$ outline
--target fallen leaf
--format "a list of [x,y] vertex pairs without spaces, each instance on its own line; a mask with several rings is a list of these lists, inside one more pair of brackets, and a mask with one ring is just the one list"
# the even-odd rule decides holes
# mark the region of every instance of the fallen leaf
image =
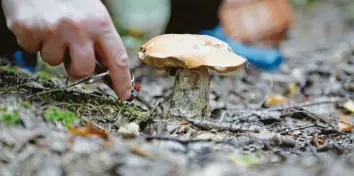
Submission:
[[234,164],[238,165],[249,166],[258,164],[260,161],[260,160],[257,156],[253,155],[238,155],[231,154],[227,156]]
[[149,158],[153,160],[157,160],[158,158],[158,156],[156,154],[147,152],[144,151],[137,146],[130,146],[129,149],[130,147],[130,151],[136,155],[141,156],[139,157]]
[[106,130],[100,128],[96,126],[96,125],[89,121],[90,122],[87,122],[85,127],[72,127],[74,126],[69,127],[69,130],[72,134],[87,137],[85,136],[90,136],[95,135],[107,141],[109,141],[109,135],[106,131]]
[[215,138],[215,134],[206,132],[207,133],[203,133],[196,136],[195,139],[206,140],[211,140]]
[[289,86],[289,97],[293,97],[295,95],[296,91],[296,83],[290,83]]
[[[342,115],[339,117],[341,122],[339,122],[338,123],[339,131],[343,132],[347,131],[351,131],[354,127],[353,125],[348,125],[351,124],[351,121],[349,116],[345,115]],[[340,123],[342,122],[346,122],[344,123]]]
[[189,121],[187,120],[183,120],[180,125],[188,125],[189,123]]
[[344,108],[352,113],[354,113],[354,102],[350,100],[346,102],[343,104],[343,106]]
[[294,136],[302,134],[301,130],[293,130],[295,131],[291,131],[290,134],[290,135]]
[[265,103],[268,105],[274,105],[278,104],[277,105],[286,103],[287,99],[287,98],[281,95],[271,95],[273,96],[269,96],[266,101]]

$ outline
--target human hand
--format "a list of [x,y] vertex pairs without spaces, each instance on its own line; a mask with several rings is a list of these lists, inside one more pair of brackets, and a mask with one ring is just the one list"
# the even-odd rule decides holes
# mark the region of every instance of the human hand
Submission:
[[122,42],[120,37],[115,28],[107,10],[100,0],[22,0],[2,0],[2,4],[8,27],[15,35],[20,46],[25,50],[32,53],[40,52],[43,61],[50,65],[55,66],[61,64],[64,60],[65,51],[69,51],[71,59],[70,64],[64,62],[65,68],[68,74],[74,78],[82,78],[88,76],[94,72],[95,64],[95,52],[99,53],[102,63],[108,68],[113,84],[114,90],[119,97],[126,100],[131,96],[131,87],[128,55]]

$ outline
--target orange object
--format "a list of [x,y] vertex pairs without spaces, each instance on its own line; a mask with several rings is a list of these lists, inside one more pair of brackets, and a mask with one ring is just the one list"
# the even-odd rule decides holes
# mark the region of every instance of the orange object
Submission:
[[224,0],[219,9],[219,17],[221,25],[225,34],[226,35],[235,40],[248,44],[259,44],[269,46],[276,46],[283,40],[286,38],[286,34],[293,22],[293,11],[291,5],[288,0]]
[[69,130],[73,135],[83,136],[85,137],[95,135],[107,141],[109,141],[109,134],[103,129],[101,129],[95,125],[91,122],[87,122],[85,127],[70,127]]
[[[340,118],[340,122],[338,122],[338,125],[339,131],[344,132],[352,131],[354,128],[353,124],[352,126],[351,123],[351,121],[350,116],[344,115],[342,115],[338,118]],[[343,122],[345,123],[342,123]]]
[[225,73],[235,71],[248,61],[244,57],[240,56],[233,52],[230,46],[226,43],[212,36],[195,34],[165,34],[163,35],[157,36],[151,39],[143,45],[142,44],[141,50],[138,54],[139,59],[144,63],[152,65],[158,69],[162,70],[166,70],[170,68],[177,68],[192,69],[205,67],[220,73]]
[[133,91],[132,92],[131,97],[126,101],[131,101],[135,99],[138,95],[141,89],[141,88],[140,84],[136,83],[134,83]]
[[287,98],[281,95],[276,95],[272,96],[269,96],[266,101],[265,104],[270,105],[278,105],[285,104],[287,102]]

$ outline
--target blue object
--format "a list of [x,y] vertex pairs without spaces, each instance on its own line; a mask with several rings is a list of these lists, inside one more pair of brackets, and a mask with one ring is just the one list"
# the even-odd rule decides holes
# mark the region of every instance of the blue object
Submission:
[[31,72],[36,72],[36,69],[32,66],[27,63],[26,62],[24,58],[24,51],[20,50],[18,50],[14,52],[12,56],[17,65],[24,69],[25,69]]
[[277,70],[283,61],[283,58],[281,54],[278,50],[272,49],[262,49],[249,46],[236,41],[232,40],[229,38],[224,34],[220,25],[218,25],[214,28],[209,30],[204,30],[199,33],[202,34],[212,36],[217,38],[227,43],[228,43],[235,53],[244,57],[251,63],[257,67],[263,70],[268,71],[273,71]]

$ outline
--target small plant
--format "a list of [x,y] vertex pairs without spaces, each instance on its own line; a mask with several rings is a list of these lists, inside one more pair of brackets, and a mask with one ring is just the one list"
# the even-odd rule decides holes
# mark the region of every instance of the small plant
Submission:
[[0,106],[0,112],[7,112],[7,107],[5,106]]
[[45,112],[44,114],[46,118],[52,120],[62,122],[65,127],[69,127],[78,117],[73,113],[69,111],[63,110],[61,110],[57,108],[53,107],[49,107]]
[[250,166],[259,164],[260,163],[260,159],[255,155],[235,155],[231,154],[228,156],[231,161],[238,165]]
[[24,101],[22,105],[23,107],[28,109],[29,108],[33,105],[32,104],[30,101]]
[[8,72],[15,73],[17,72],[17,69],[16,68],[9,65],[5,65],[7,66],[1,66],[0,69],[1,69]]
[[51,77],[48,73],[44,72],[39,72],[39,81],[44,82],[48,82],[51,78]]
[[20,118],[17,110],[13,110],[12,112],[8,112],[6,111],[0,116],[0,120],[9,125],[14,125],[20,122]]

